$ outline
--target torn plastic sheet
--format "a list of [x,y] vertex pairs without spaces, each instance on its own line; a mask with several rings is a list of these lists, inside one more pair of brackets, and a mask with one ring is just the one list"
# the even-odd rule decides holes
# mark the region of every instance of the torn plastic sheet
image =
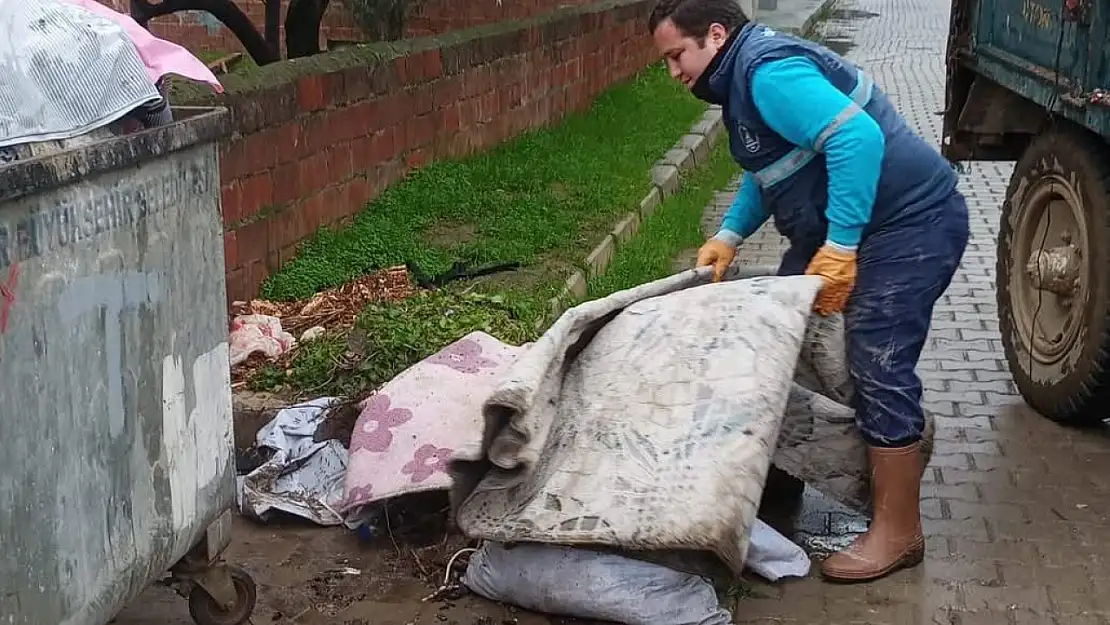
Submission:
[[342,500],[348,457],[348,450],[337,440],[314,441],[318,426],[328,417],[329,408],[338,402],[338,398],[326,397],[284,408],[257,433],[256,443],[259,448],[274,450],[269,460],[247,475],[238,478],[239,506],[242,513],[265,522],[275,510],[301,517],[323,526],[333,526],[343,523],[343,518],[337,511]]

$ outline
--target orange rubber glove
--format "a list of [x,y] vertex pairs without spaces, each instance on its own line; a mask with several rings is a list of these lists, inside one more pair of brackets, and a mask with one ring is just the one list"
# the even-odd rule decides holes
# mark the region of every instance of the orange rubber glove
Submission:
[[855,285],[857,274],[857,255],[855,251],[841,249],[826,243],[818,251],[810,262],[806,270],[806,274],[820,276],[824,281],[824,286],[818,294],[814,304],[814,310],[823,316],[843,312],[850,295]]
[[736,256],[737,248],[719,239],[713,238],[707,241],[699,250],[696,263],[696,267],[713,266],[713,282],[720,282],[725,272]]

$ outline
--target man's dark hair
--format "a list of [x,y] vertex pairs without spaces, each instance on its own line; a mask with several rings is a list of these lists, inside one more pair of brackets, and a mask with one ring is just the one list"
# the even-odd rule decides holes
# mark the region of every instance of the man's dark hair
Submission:
[[663,21],[670,18],[682,34],[701,40],[707,35],[710,27],[713,23],[719,23],[730,32],[746,23],[748,19],[736,0],[659,0],[648,18],[649,33],[653,33]]

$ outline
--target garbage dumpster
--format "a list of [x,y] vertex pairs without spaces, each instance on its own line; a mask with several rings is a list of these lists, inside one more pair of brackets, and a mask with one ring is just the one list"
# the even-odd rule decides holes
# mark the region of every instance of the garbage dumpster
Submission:
[[220,555],[229,543],[235,492],[225,279],[217,140],[227,131],[225,109],[175,109],[176,123],[135,134],[87,141],[81,146],[0,165],[0,431],[0,624],[104,625],[151,583],[165,580],[189,598],[190,612],[198,623],[245,623],[254,607],[255,586],[248,574],[223,564]]

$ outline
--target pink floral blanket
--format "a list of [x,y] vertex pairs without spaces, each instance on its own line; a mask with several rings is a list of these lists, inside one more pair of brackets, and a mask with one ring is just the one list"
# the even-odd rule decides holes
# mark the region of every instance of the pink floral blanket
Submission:
[[343,503],[339,512],[348,517],[354,516],[362,505],[400,495],[429,490],[447,490],[452,481],[446,472],[448,458],[460,447],[480,442],[483,430],[482,403],[496,387],[501,375],[526,348],[508,345],[483,332],[473,332],[401,373],[364,402],[352,435]]

